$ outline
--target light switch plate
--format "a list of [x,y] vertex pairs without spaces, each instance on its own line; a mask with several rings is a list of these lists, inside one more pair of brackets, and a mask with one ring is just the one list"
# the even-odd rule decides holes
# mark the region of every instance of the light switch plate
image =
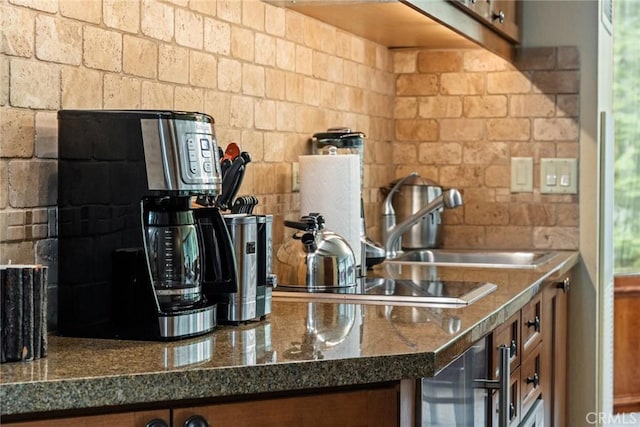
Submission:
[[529,157],[511,157],[511,192],[515,193],[520,192],[533,192],[533,158]]
[[578,168],[577,159],[571,158],[542,158],[540,166],[540,190],[542,194],[577,194]]

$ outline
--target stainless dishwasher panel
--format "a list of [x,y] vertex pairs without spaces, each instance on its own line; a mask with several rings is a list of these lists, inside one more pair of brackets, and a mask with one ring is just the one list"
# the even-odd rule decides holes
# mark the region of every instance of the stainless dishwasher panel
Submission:
[[490,425],[488,421],[490,404],[489,392],[485,389],[476,387],[476,379],[489,377],[489,360],[487,348],[487,339],[485,338],[475,344],[455,360],[433,377],[424,378],[419,381],[420,386],[421,406],[418,411],[418,421],[417,425],[435,427],[458,427],[483,426]]
[[544,404],[542,399],[538,399],[524,419],[519,425],[519,427],[544,427]]

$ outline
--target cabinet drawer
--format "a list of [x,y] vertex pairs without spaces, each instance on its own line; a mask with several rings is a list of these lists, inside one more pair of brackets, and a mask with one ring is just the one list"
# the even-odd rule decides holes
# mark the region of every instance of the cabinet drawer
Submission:
[[541,328],[542,322],[541,316],[542,312],[541,307],[541,294],[539,294],[521,309],[522,323],[522,347],[521,354],[526,355],[530,349],[535,348],[542,340]]
[[520,365],[520,311],[512,316],[503,324],[494,331],[493,336],[493,345],[492,366],[493,378],[498,378],[498,347],[505,345],[510,348],[510,365],[512,370]]
[[541,364],[542,344],[539,344],[536,348],[532,349],[524,358],[521,367],[521,414],[527,414],[532,405],[541,395],[542,389],[540,381],[541,377]]

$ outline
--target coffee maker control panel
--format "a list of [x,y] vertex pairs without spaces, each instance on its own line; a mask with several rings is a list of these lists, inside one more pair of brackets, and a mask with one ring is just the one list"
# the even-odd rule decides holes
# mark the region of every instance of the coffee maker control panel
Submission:
[[196,183],[203,181],[206,183],[208,177],[216,173],[215,167],[219,164],[219,154],[217,148],[213,149],[214,145],[212,135],[202,134],[188,134],[185,136],[186,146],[186,155],[183,160],[184,166],[182,169],[184,175],[183,178],[185,182]]

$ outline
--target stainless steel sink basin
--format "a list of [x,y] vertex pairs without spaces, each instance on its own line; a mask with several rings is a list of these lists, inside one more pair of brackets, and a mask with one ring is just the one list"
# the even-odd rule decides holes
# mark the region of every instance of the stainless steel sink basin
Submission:
[[386,262],[391,263],[429,265],[454,266],[461,266],[487,268],[537,268],[548,262],[555,257],[556,253],[547,251],[507,251],[485,250],[473,250],[426,249],[405,252],[399,256]]

